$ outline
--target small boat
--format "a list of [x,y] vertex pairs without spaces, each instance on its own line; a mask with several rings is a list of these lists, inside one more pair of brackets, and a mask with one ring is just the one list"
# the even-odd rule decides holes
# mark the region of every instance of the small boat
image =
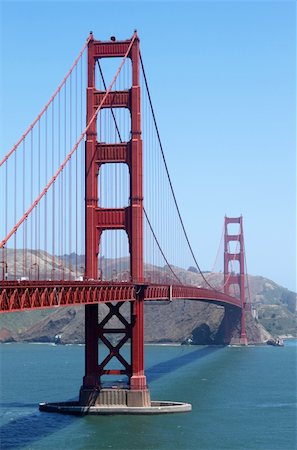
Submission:
[[283,339],[279,338],[275,338],[277,339],[269,339],[266,343],[268,344],[266,345],[278,346],[283,347],[284,345]]
[[62,344],[61,339],[61,334],[57,334],[56,336],[55,334],[54,340],[54,344],[57,345]]

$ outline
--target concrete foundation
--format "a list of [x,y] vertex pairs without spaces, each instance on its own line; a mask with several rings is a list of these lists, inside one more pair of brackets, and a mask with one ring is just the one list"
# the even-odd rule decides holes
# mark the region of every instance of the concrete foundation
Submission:
[[158,414],[169,413],[186,412],[191,411],[192,407],[190,404],[186,403],[163,401],[150,401],[150,394],[148,389],[138,390],[117,387],[109,388],[86,388],[82,386],[80,390],[79,398],[79,402],[40,403],[39,408],[40,411],[77,415],[84,415],[89,414],[93,415],[124,414]]
[[248,344],[248,342],[247,337],[241,337],[237,338],[232,338],[230,342],[230,345],[247,346]]
[[83,406],[76,402],[50,403],[39,403],[39,409],[40,411],[74,415],[104,415],[127,414],[136,415],[163,414],[184,412],[188,412],[192,410],[192,404],[186,403],[163,401],[151,401],[150,406],[141,407],[120,405],[104,406]]
[[133,407],[148,407],[151,405],[150,394],[148,389],[140,390],[133,390],[129,389],[115,388],[89,389],[82,387],[80,391],[79,399],[79,403],[81,406],[94,407],[114,407],[118,406]]

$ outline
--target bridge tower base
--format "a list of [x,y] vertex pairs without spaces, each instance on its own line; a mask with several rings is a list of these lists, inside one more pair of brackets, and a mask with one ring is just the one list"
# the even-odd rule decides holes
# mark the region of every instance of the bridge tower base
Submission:
[[[130,320],[125,317],[121,310],[124,305],[128,306],[126,302],[105,303],[109,310],[103,319],[98,324],[98,304],[87,306],[85,316],[85,332],[86,340],[85,353],[86,373],[83,379],[83,384],[80,390],[79,401],[80,406],[105,407],[123,406],[128,407],[150,407],[151,403],[150,396],[144,373],[144,361],[143,304],[143,297],[144,291],[143,286],[136,286],[136,300],[129,302],[130,312]],[[121,350],[130,339],[130,358],[126,358]],[[109,376],[127,378],[127,382],[114,380],[107,383],[103,378]],[[109,337],[116,335],[118,339],[114,341]],[[103,353],[103,345],[107,351]],[[121,367],[115,369],[116,365]],[[114,362],[111,366],[110,361]]]
[[191,404],[187,403],[176,402],[156,401],[152,401],[149,407],[144,407],[119,405],[105,406],[107,405],[89,406],[83,406],[76,402],[46,403],[39,403],[39,410],[45,412],[50,412],[73,415],[113,415],[117,414],[140,415],[149,415],[162,414],[175,413],[188,412],[192,410]]
[[89,389],[82,387],[80,391],[79,402],[79,406],[96,407],[142,407],[150,407],[151,403],[150,394],[148,389],[137,391],[133,390],[114,387],[109,389],[107,388],[97,389]]

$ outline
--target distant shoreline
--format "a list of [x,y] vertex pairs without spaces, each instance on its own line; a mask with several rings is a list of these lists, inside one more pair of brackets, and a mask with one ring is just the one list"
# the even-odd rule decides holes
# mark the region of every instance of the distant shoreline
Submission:
[[[43,342],[13,341],[8,342],[0,342],[0,345],[21,344],[39,345],[58,346],[56,347],[63,346],[61,347],[70,346],[85,346],[85,343],[59,343],[57,344],[53,342]],[[216,347],[221,347],[225,344],[219,344],[215,345],[209,344],[194,344],[184,345],[181,343],[154,343],[150,342],[143,345],[148,346],[173,347],[186,346],[187,347],[207,346]],[[278,338],[285,340],[297,340],[297,336],[287,335],[282,335]],[[262,346],[266,344],[266,342],[256,344],[251,344],[250,346]],[[132,345],[130,344],[125,344],[125,346]]]

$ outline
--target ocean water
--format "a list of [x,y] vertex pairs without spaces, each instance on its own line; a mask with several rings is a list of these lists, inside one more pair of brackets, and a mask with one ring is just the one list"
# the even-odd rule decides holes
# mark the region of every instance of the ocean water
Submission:
[[213,450],[230,449],[253,450],[296,450],[296,362],[297,340],[287,340],[283,348],[267,346],[251,347],[157,346],[145,346],[146,372],[152,399],[191,402],[193,408],[192,412],[168,415],[146,416],[87,416],[79,417],[39,412],[38,403],[44,401],[63,401],[77,398],[83,375],[84,359],[84,347],[79,345],[59,346],[44,344],[0,344],[1,380],[1,399],[0,410],[1,420],[0,449],[81,449],[155,450],[190,449]]

